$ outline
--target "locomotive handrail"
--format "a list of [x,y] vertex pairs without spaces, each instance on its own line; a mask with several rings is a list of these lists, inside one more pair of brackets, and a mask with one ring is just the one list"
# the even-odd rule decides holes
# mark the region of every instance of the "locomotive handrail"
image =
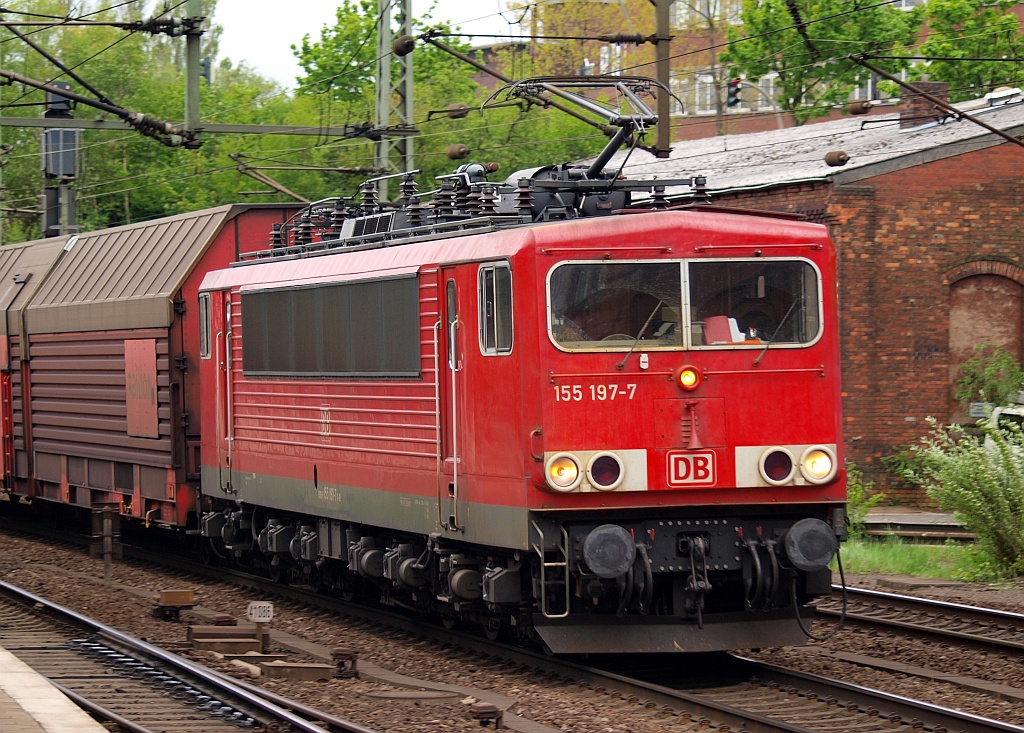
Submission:
[[453,504],[452,525],[449,529],[460,531],[464,529],[459,520],[459,499],[458,466],[459,462],[457,425],[458,421],[457,374],[460,370],[458,355],[457,333],[460,321],[456,315],[449,328],[449,338],[450,356],[449,363],[451,375],[451,394],[452,410],[451,414],[452,452],[452,470],[453,474],[452,487],[452,500]]
[[[565,618],[569,616],[571,605],[570,584],[568,556],[569,538],[565,526],[559,526],[564,540],[562,545],[555,544],[555,551],[561,550],[564,561],[556,562],[547,562],[545,555],[546,549],[546,539],[542,529],[535,519],[531,519],[530,523],[538,534],[540,544],[533,543],[533,549],[538,553],[540,560],[540,591],[539,598],[541,614],[547,618]],[[546,571],[549,567],[553,568],[557,567],[564,568],[564,579],[561,581],[565,588],[565,612],[560,614],[551,614],[548,610],[546,589],[548,582],[546,578]]]
[[823,248],[822,243],[810,243],[768,244],[760,244],[756,245],[748,244],[720,245],[699,245],[694,247],[694,252],[705,252],[717,250],[727,250],[750,249],[758,251],[769,249],[792,249],[806,247],[815,250],[819,250]]
[[647,251],[666,254],[672,252],[672,247],[668,246],[651,246],[647,247],[639,246],[631,246],[627,244],[616,246],[588,246],[566,247],[557,247],[541,248],[538,253],[546,255],[556,255],[561,253],[592,252],[619,249],[628,250],[632,252],[641,251]]
[[440,345],[439,336],[442,322],[440,314],[433,328],[435,405],[436,435],[436,479],[437,501],[437,522],[440,527],[447,529],[447,524],[442,515],[442,474],[443,452],[442,444],[443,418],[441,410],[440,382],[441,378],[439,358],[439,349]]
[[[600,377],[621,377],[625,374],[620,371],[615,371],[611,372],[591,372],[563,373],[549,372],[549,381],[553,383],[557,379],[563,378]],[[670,379],[674,377],[673,371],[640,371],[625,373],[631,377],[653,377],[658,376]]]
[[774,374],[811,373],[817,373],[824,378],[826,371],[825,365],[820,365],[814,368],[767,369],[745,370],[703,370],[703,377],[714,376],[763,374],[761,375]]

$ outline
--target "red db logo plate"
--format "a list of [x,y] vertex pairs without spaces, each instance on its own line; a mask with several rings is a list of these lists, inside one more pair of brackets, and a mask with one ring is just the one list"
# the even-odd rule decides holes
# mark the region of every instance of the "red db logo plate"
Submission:
[[668,464],[667,470],[668,484],[675,487],[708,486],[714,485],[717,480],[716,474],[715,455],[713,451],[704,451],[702,452],[674,452],[667,454]]

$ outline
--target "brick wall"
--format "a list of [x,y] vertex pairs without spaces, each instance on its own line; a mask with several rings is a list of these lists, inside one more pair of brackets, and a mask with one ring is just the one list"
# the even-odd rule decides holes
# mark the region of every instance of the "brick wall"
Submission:
[[927,416],[948,423],[954,407],[950,396],[949,319],[950,281],[970,274],[997,274],[1020,281],[1024,256],[1024,148],[1008,143],[942,160],[917,165],[837,188],[830,183],[803,184],[716,198],[717,203],[802,213],[829,226],[838,247],[845,445],[847,457],[896,502],[926,506],[928,498],[889,481],[880,460],[896,446],[906,446],[927,432]]

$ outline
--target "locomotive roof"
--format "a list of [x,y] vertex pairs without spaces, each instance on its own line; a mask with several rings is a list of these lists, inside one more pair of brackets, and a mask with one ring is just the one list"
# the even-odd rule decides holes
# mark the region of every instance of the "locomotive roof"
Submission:
[[[603,257],[602,248],[628,248],[640,236],[646,236],[645,246],[633,256],[650,257],[650,237],[660,237],[659,245],[672,246],[673,236],[689,228],[700,231],[702,242],[713,241],[715,234],[752,234],[751,221],[762,222],[757,233],[765,243],[776,237],[804,236],[810,242],[824,242],[828,236],[823,226],[798,220],[757,215],[764,212],[697,208],[644,212],[525,225],[521,227],[412,243],[402,243],[371,248],[341,248],[321,250],[297,256],[247,262],[242,265],[208,273],[199,290],[217,290],[231,287],[258,288],[263,285],[277,286],[354,279],[367,276],[382,277],[412,274],[421,268],[470,261],[484,261],[513,256],[520,251],[532,249],[541,252],[548,246],[573,249],[576,258]],[[669,225],[664,221],[667,216],[679,218]]]
[[26,309],[25,320],[28,333],[41,333],[157,327],[167,327],[173,320],[173,299],[225,223],[244,211],[260,205],[228,205],[190,213],[61,238],[65,251]]

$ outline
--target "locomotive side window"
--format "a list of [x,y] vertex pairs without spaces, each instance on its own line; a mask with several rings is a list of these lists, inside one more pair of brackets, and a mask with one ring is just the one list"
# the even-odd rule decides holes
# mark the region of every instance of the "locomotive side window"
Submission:
[[695,261],[688,262],[688,290],[691,320],[691,342],[693,347],[746,345],[756,347],[769,343],[797,345],[808,344],[816,340],[821,330],[821,296],[818,272],[811,263],[803,260],[759,260]]
[[512,309],[511,272],[506,264],[482,265],[479,270],[480,344],[482,353],[491,355],[511,353],[512,348]]
[[410,377],[420,375],[419,288],[415,276],[348,283],[335,283],[293,288],[242,292],[242,357],[244,373],[250,376],[360,377]]
[[207,359],[211,357],[211,324],[210,293],[204,293],[199,295],[199,314],[200,336],[200,358]]
[[560,265],[551,270],[548,282],[550,330],[555,343],[568,350],[644,349],[682,346],[682,330],[681,266],[680,262],[574,262]]

